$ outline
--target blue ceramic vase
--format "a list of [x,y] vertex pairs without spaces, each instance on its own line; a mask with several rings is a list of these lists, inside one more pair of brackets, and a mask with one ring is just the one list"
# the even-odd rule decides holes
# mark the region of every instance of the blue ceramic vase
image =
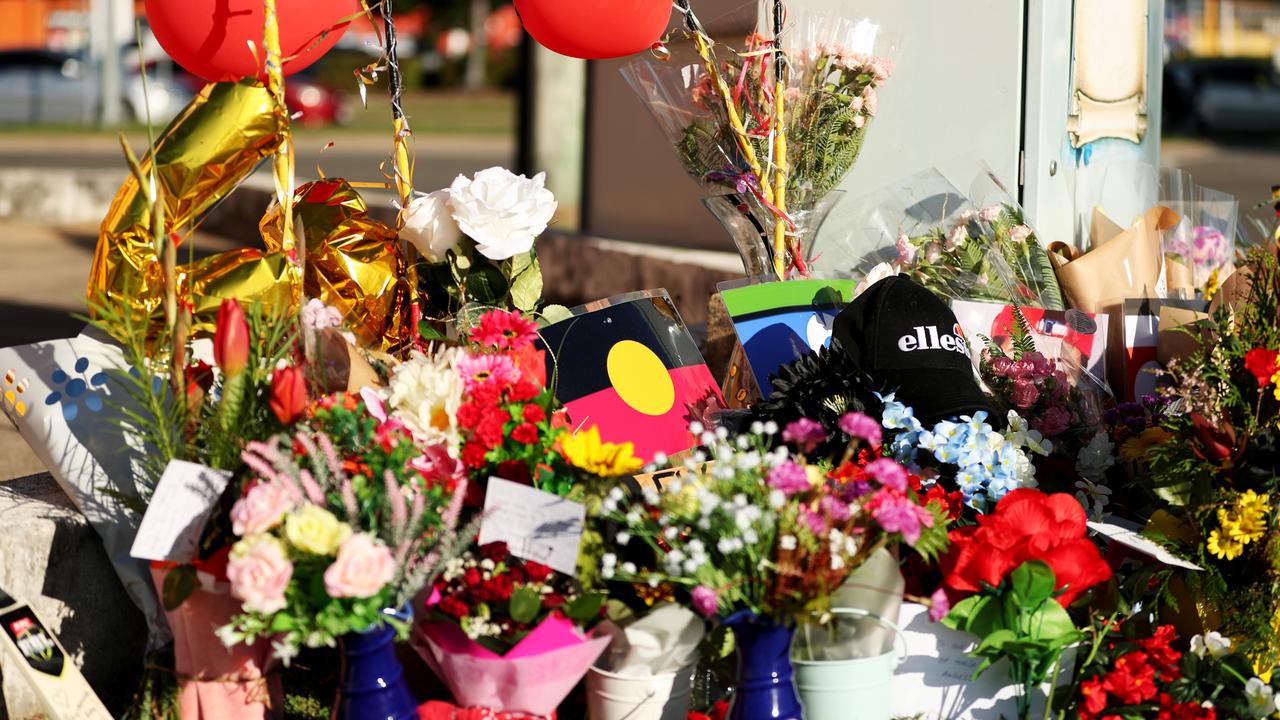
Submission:
[[791,646],[795,625],[783,624],[748,611],[741,611],[732,615],[725,621],[734,634],[738,663],[737,680],[728,716],[729,720],[803,720],[803,710],[793,678],[793,667],[791,661]]
[[417,705],[403,677],[403,668],[395,652],[396,630],[385,624],[374,629],[359,633],[351,633],[340,638],[342,657],[340,683],[332,717],[336,720],[418,720]]

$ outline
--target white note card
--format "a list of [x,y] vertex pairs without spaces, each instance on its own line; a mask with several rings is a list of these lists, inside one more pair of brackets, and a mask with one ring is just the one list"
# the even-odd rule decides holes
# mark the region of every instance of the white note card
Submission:
[[1110,541],[1118,543],[1169,566],[1196,571],[1203,571],[1202,567],[1180,558],[1161,545],[1142,535],[1136,527],[1128,527],[1115,519],[1108,522],[1092,521],[1087,523],[1089,528]]
[[585,509],[583,505],[531,487],[499,478],[490,478],[487,486],[484,514],[478,541],[480,545],[496,542],[505,542],[513,555],[540,563],[571,576],[576,575],[576,565],[585,519]]
[[[925,720],[1017,718],[1016,688],[1008,678],[1007,661],[1002,660],[986,670],[977,680],[970,679],[982,661],[967,654],[976,644],[976,637],[928,620],[928,608],[920,604],[903,602],[899,617],[909,654],[895,673],[892,683],[892,716],[915,716],[922,713]],[[1063,652],[1057,683],[1060,688],[1070,683],[1077,649],[1071,646]],[[1032,691],[1032,717],[1042,717],[1049,687],[1047,681],[1043,687]]]
[[139,528],[131,550],[131,556],[141,559],[185,563],[195,558],[200,537],[211,513],[231,478],[231,473],[190,462],[174,460],[169,463],[156,488]]

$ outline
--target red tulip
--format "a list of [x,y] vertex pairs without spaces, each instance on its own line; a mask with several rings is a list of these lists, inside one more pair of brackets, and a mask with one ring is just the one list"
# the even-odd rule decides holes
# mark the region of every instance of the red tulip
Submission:
[[249,328],[243,310],[238,301],[231,299],[224,299],[219,309],[214,339],[214,353],[215,361],[225,377],[230,378],[240,375],[247,367],[249,356]]
[[272,389],[269,406],[281,423],[287,425],[297,421],[304,413],[309,403],[308,391],[303,371],[295,367],[285,367],[275,371],[272,378]]

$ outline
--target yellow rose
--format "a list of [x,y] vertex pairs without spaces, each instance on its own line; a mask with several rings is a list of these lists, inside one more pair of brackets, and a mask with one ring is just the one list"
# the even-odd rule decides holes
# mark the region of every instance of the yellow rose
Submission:
[[295,547],[303,551],[318,555],[333,555],[337,549],[352,533],[352,529],[327,510],[318,506],[308,504],[287,516],[285,520],[285,538]]

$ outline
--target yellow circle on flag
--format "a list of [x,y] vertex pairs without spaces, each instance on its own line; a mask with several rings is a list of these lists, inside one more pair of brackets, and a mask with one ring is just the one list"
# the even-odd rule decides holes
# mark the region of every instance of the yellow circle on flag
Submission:
[[640,413],[653,416],[660,416],[668,413],[674,404],[675,390],[672,378],[662,361],[650,348],[634,340],[624,340],[615,344],[609,351],[606,363],[607,371],[611,384],[625,403]]

